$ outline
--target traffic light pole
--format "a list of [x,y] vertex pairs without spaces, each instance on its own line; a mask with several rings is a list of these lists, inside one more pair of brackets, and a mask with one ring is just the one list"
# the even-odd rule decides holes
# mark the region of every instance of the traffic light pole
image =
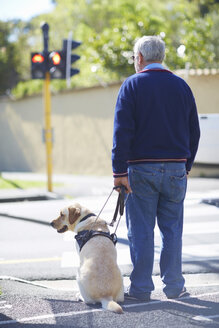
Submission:
[[49,52],[49,26],[47,23],[43,23],[41,27],[43,34],[43,44],[44,48],[42,52],[31,52],[31,75],[32,79],[44,79],[44,97],[45,119],[44,139],[46,144],[46,161],[47,171],[48,191],[52,192],[52,147],[53,141],[51,123],[51,104],[50,81],[52,79],[63,79],[67,78],[67,86],[70,87],[70,77],[81,72],[77,69],[71,68],[71,65],[81,57],[76,54],[71,54],[72,49],[76,48],[82,43],[72,40],[72,34],[70,31],[69,35],[68,40],[63,40],[63,46],[62,50],[60,50]]
[[[51,102],[50,81],[50,74],[47,70],[45,74],[44,89],[44,102],[45,124],[45,141],[46,145],[47,173],[47,187],[48,191],[52,192],[52,138],[51,117]],[[48,37],[49,25],[46,23],[41,26],[43,33],[44,47],[44,51],[45,57],[48,53],[48,47],[49,35]]]
[[50,73],[46,71],[46,75],[44,85],[44,98],[45,118],[45,136],[46,148],[47,168],[47,181],[48,191],[52,192],[52,138],[51,117],[51,103],[50,82]]

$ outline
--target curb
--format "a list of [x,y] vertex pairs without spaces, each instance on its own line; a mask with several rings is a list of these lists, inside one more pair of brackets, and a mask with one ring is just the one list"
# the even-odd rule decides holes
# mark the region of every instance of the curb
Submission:
[[64,197],[58,194],[51,192],[47,192],[43,193],[41,192],[27,193],[24,191],[22,196],[22,191],[20,195],[10,195],[10,197],[4,197],[0,195],[0,203],[6,203],[30,201],[41,201],[46,200],[44,201],[54,200],[58,200],[65,199]]
[[45,225],[50,226],[50,223],[42,220],[27,218],[19,216],[12,215],[5,213],[0,213],[0,216],[3,216],[9,218],[15,219],[22,220],[34,223],[41,224]]
[[[2,280],[13,281],[27,284],[28,285],[49,289],[60,291],[69,291],[78,292],[78,287],[76,279],[56,280],[40,280],[31,281],[23,279],[17,277],[7,276],[0,276],[0,281]],[[219,286],[218,275],[215,273],[207,273],[205,274],[189,274],[185,275],[186,283],[186,288],[197,287],[204,287]],[[160,277],[153,275],[153,279],[155,286],[155,290],[163,290],[163,285]],[[129,280],[129,276],[123,276],[123,282],[125,287],[129,286],[130,281]]]

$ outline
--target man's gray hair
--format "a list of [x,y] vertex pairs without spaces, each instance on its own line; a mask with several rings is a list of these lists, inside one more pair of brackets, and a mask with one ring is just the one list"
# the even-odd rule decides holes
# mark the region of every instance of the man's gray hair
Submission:
[[140,53],[141,53],[143,57],[146,62],[161,62],[164,60],[165,54],[165,42],[158,36],[144,36],[137,40],[137,41],[134,46],[134,54],[136,55]]

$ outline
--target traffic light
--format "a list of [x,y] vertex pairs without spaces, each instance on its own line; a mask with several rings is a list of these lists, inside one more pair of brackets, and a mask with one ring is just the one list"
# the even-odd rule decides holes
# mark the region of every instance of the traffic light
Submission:
[[45,78],[46,66],[46,58],[44,54],[39,52],[33,52],[35,53],[31,53],[31,75],[32,79],[43,79]]
[[75,62],[80,59],[80,56],[76,54],[72,54],[71,51],[81,45],[81,42],[80,42],[73,40],[66,39],[64,40],[63,41],[63,51],[67,52],[66,53],[66,78],[69,78],[74,75],[79,73],[80,71],[80,70],[72,68],[71,65]]
[[66,77],[66,52],[62,50],[60,51],[51,51],[53,52],[49,53],[48,60],[48,67],[51,79],[65,79]]
[[79,73],[80,71],[71,67],[72,64],[80,58],[80,56],[76,54],[72,54],[72,49],[74,49],[81,45],[81,43],[73,40],[69,39],[67,40],[63,40],[63,46],[62,50],[48,52],[48,43],[46,48],[44,45],[44,52],[37,52],[31,53],[31,75],[32,79],[45,79],[46,72],[50,72],[50,79],[66,79],[70,82],[70,77],[74,75]]

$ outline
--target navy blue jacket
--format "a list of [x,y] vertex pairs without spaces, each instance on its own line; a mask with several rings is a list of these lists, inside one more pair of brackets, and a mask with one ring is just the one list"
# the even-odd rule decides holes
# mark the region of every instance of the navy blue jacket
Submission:
[[198,144],[200,136],[200,131],[197,111],[194,97],[190,88],[185,81],[168,70],[156,69],[147,69],[131,76],[125,80],[120,89],[118,96],[115,110],[113,140],[112,158],[113,172],[115,177],[127,176],[127,165],[149,162],[186,162],[186,170],[190,171],[198,148]]

